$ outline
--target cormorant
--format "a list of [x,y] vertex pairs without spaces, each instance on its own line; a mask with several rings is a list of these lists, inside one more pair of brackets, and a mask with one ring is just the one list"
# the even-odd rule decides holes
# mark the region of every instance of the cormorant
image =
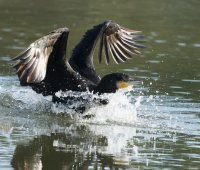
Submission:
[[76,91],[84,91],[88,90],[98,94],[107,93],[113,93],[120,88],[124,88],[128,86],[129,76],[123,73],[114,73],[106,75],[101,79],[96,72],[93,63],[93,53],[98,40],[100,40],[100,43],[98,55],[99,63],[101,63],[104,51],[105,60],[108,65],[110,62],[110,55],[115,63],[125,62],[127,59],[131,59],[133,55],[140,54],[137,48],[143,48],[144,46],[136,43],[141,40],[142,36],[140,31],[135,31],[121,26],[110,20],[95,26],[91,29],[87,31],[81,40],[74,49],[71,56],[68,61],[66,54],[66,49],[69,31],[66,27],[55,30],[32,43],[29,47],[12,60],[16,61],[14,67],[17,71],[21,86],[31,86],[33,90],[44,95],[44,96],[49,95],[55,96],[55,93],[59,91],[65,91],[69,90]]

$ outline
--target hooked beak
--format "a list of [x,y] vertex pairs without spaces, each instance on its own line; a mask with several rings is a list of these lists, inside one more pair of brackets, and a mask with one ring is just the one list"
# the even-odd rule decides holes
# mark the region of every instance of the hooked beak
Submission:
[[127,88],[129,86],[138,85],[142,85],[143,83],[143,81],[137,80],[136,80],[132,77],[130,75],[128,82],[122,81],[118,81],[117,83],[117,87],[118,89]]
[[119,89],[123,88],[127,88],[129,85],[130,84],[124,81],[118,81],[117,84],[117,88]]

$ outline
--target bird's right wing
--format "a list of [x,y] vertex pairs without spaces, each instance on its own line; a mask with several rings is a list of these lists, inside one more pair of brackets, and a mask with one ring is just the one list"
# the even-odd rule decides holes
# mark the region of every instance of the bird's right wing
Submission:
[[44,95],[50,95],[60,90],[70,89],[71,84],[70,80],[73,79],[76,83],[80,83],[75,72],[71,68],[67,62],[66,55],[66,48],[68,36],[68,28],[60,28],[33,42],[28,48],[12,60],[17,61],[13,67],[17,70],[17,74],[19,78],[21,85],[27,86],[28,85],[32,87],[37,93],[41,93]]

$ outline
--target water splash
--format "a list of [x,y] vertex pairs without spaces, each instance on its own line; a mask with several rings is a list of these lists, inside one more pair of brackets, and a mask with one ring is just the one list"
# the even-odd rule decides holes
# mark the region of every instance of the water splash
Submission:
[[[67,104],[52,104],[50,96],[45,97],[39,94],[36,94],[30,87],[21,87],[16,77],[0,77],[0,83],[2,84],[0,87],[0,99],[1,116],[3,120],[6,116],[10,116],[9,120],[15,122],[21,121],[23,125],[27,122],[26,126],[33,120],[32,126],[36,122],[38,122],[38,116],[42,117],[54,116],[53,120],[57,116],[64,116],[66,121],[69,122],[69,118],[73,121],[79,123],[109,125],[109,124],[116,125],[121,125],[144,128],[147,127],[151,129],[164,130],[176,130],[181,131],[185,130],[187,122],[183,113],[192,112],[199,112],[199,104],[181,103],[179,98],[170,96],[164,96],[154,95],[146,96],[138,92],[137,88],[129,87],[129,88],[120,90],[113,94],[108,94],[100,95],[94,94],[88,91],[84,92],[75,92],[69,91],[65,93],[58,92],[57,96],[68,96],[78,98],[77,100],[69,100]],[[81,107],[85,107],[85,111],[83,113],[79,113],[75,108],[79,108]],[[109,100],[108,104],[99,103],[100,100]],[[91,116],[91,119],[86,119],[86,116]],[[194,114],[192,119],[196,119]]]
[[[2,86],[0,88],[0,99],[1,97],[0,107],[7,109],[5,112],[11,112],[15,114],[17,111],[23,118],[27,113],[33,117],[36,113],[38,114],[46,112],[50,112],[52,114],[58,115],[62,113],[62,115],[69,116],[79,122],[98,123],[103,124],[112,122],[113,123],[119,123],[133,124],[137,119],[137,114],[135,104],[131,102],[130,94],[133,92],[133,88],[131,87],[117,91],[115,94],[108,94],[98,95],[88,91],[84,92],[75,92],[71,91],[63,92],[57,92],[57,97],[70,97],[74,100],[69,100],[64,104],[56,104],[51,102],[51,97],[49,96],[45,97],[40,94],[36,94],[30,87],[23,87],[19,85],[17,78],[13,77],[0,77],[0,82],[2,82]],[[80,110],[79,109],[84,107],[84,113],[80,114]],[[90,119],[85,119],[85,116],[89,115],[93,117]],[[102,101],[108,101],[108,104],[102,103]]]
[[130,102],[130,100],[127,95],[126,91],[119,91],[114,94],[111,94],[107,95],[109,102],[107,105],[103,105],[98,107],[93,107],[84,114],[87,115],[95,115],[95,118],[88,120],[91,121],[94,123],[114,123],[129,124],[133,124],[136,120],[137,122],[137,113],[135,105]]
[[[64,97],[69,96],[74,98],[74,100],[70,100],[65,104],[53,104],[52,109],[53,113],[69,113],[72,115],[70,116],[77,114],[76,110],[73,108],[79,108],[86,107],[83,109],[85,109],[84,113],[80,114],[76,117],[78,121],[92,123],[96,123],[103,124],[112,122],[113,123],[123,123],[130,124],[134,123],[137,119],[137,114],[135,105],[130,101],[129,94],[133,91],[133,87],[129,87],[129,88],[117,91],[116,93],[112,94],[104,94],[102,95],[94,94],[88,91],[86,92],[75,92],[69,91],[64,93],[62,92],[58,92],[57,95],[59,97]],[[108,101],[108,103],[106,104],[102,104],[101,101]],[[91,118],[89,119],[84,119],[86,116]]]

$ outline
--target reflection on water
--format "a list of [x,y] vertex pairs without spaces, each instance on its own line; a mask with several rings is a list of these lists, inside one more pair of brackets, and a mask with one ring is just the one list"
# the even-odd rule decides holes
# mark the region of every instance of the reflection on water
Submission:
[[[12,161],[13,168],[23,169],[26,165],[26,168],[31,169],[35,168],[38,169],[44,168],[45,169],[92,169],[103,168],[109,167],[110,169],[120,167],[124,167],[125,165],[129,165],[129,161],[126,150],[122,156],[120,153],[122,148],[121,147],[122,144],[119,137],[124,137],[124,133],[120,132],[117,133],[108,127],[107,131],[108,130],[112,130],[109,132],[115,132],[112,136],[112,140],[108,135],[104,136],[103,134],[94,133],[90,128],[84,125],[76,126],[72,125],[69,127],[69,132],[65,133],[53,133],[48,136],[39,136],[28,142],[28,144],[23,145],[21,144],[17,145]],[[95,129],[102,129],[96,126]],[[76,130],[76,133],[72,132]],[[125,142],[127,141],[123,140]]]
[[[84,1],[45,0],[41,1],[9,0],[0,0],[0,41],[1,45],[0,62],[0,169],[103,169],[150,169],[200,169],[200,106],[199,102],[200,94],[199,86],[200,82],[200,60],[199,56],[200,44],[199,36],[200,32],[199,27],[200,5],[199,0],[188,0],[177,1],[167,0],[163,1],[153,0],[149,1],[141,0],[123,0],[107,1],[101,0],[101,2],[88,0]],[[90,119],[83,119],[82,115],[78,115],[68,106],[56,106],[51,103],[51,97],[45,97],[38,95],[29,88],[20,86],[11,66],[10,59],[24,49],[36,39],[56,28],[66,26],[70,28],[68,55],[87,29],[107,19],[111,19],[127,27],[143,31],[147,41],[147,49],[143,50],[143,54],[124,64],[107,66],[98,65],[94,57],[94,61],[97,71],[100,75],[110,72],[125,72],[134,76],[136,80],[142,81],[143,84],[133,86],[134,88],[109,96],[110,101],[108,105],[100,106],[94,106],[90,102],[86,114],[95,116]]]
[[[141,126],[142,127],[111,125],[99,125],[77,124],[72,124],[67,126],[59,132],[50,133],[49,135],[39,135],[24,143],[19,143],[15,149],[14,155],[12,159],[12,166],[17,169],[21,169],[25,168],[30,169],[34,168],[39,169],[43,168],[46,169],[93,169],[109,167],[110,169],[115,168],[141,168],[148,167],[152,169],[159,167],[163,164],[169,168],[178,168],[182,169],[185,165],[185,168],[198,167],[199,165],[199,136],[191,134],[183,133],[185,131],[177,122],[169,128],[166,124],[159,125],[163,127],[154,126],[146,128]],[[158,121],[158,117],[153,121]],[[182,142],[187,139],[187,143]],[[169,119],[166,116],[165,120]]]
[[[41,132],[42,134],[32,138],[28,141],[20,142],[15,149],[13,158],[12,159],[12,166],[19,169],[25,167],[29,169],[34,167],[40,170],[42,166],[45,169],[78,169],[94,169],[98,167],[123,168],[140,168],[148,166],[150,169],[158,167],[162,164],[172,168],[178,167],[183,168],[183,166],[190,167],[199,167],[199,128],[199,120],[195,121],[196,117],[194,115],[188,116],[186,121],[184,115],[164,115],[148,114],[151,110],[147,108],[148,113],[139,115],[139,121],[134,125],[125,126],[112,124],[100,125],[80,123],[70,124],[66,124],[62,127],[59,119],[57,120],[58,126],[53,128],[55,132],[51,133],[48,128],[47,130]],[[14,137],[16,132],[11,132],[11,137]],[[19,136],[24,134],[18,130]],[[41,128],[44,130],[46,125]],[[39,129],[34,129],[38,132],[39,132]],[[189,128],[183,128],[187,126]]]

